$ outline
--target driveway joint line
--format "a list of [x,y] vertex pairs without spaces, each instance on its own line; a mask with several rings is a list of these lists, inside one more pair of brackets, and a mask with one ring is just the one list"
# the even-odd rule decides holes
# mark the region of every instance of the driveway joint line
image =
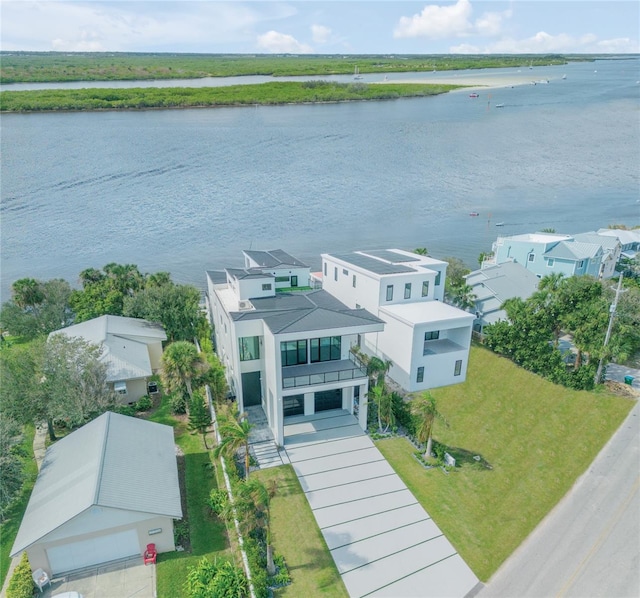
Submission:
[[[421,504],[416,501],[412,503],[389,509],[360,517],[357,517],[350,519],[344,521],[320,528],[322,530],[327,530],[333,527],[360,520],[365,519],[381,514],[388,513],[412,506]],[[427,520],[433,519],[431,517],[427,517]]]
[[[305,478],[316,475],[322,474],[354,468],[364,465],[368,465],[374,463],[386,462],[383,456],[382,458],[364,462],[327,469],[316,472],[300,474]],[[299,462],[295,462],[294,464],[294,465]]]
[[[330,549],[330,551],[336,550],[342,548],[373,538],[417,524],[422,522],[432,520],[428,517],[426,518],[414,521],[383,531],[373,534],[369,536],[357,539],[339,546],[336,546]],[[421,542],[417,544],[421,544]],[[386,513],[387,511],[383,512]]]
[[398,492],[402,492],[408,490],[405,488],[400,488],[402,489],[395,490],[388,492],[383,493],[372,496],[368,496],[360,498],[349,500],[328,505],[320,507],[312,508],[312,511],[316,511],[327,508],[336,506],[338,505],[347,504],[364,500],[368,500],[373,497],[382,496],[393,494]]
[[[355,480],[348,482],[343,483],[330,486],[326,486],[313,490],[308,490],[304,492],[306,493],[319,492],[331,489],[338,488],[351,485],[373,480],[380,479],[387,477],[393,477],[398,475],[394,472],[387,474],[366,478],[359,480]],[[307,476],[301,476],[303,478]]]

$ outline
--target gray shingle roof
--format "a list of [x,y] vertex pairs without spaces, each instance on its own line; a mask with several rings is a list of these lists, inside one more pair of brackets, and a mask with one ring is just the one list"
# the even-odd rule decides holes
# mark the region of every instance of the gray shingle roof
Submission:
[[48,448],[11,552],[15,555],[93,506],[97,506],[178,518],[182,516],[173,427],[108,412],[75,431]]
[[326,291],[317,290],[306,293],[301,292],[291,293],[279,293],[271,297],[251,299],[255,310],[248,312],[233,312],[232,316],[234,320],[247,320],[262,319],[273,333],[298,332],[359,326],[385,323],[377,317],[363,309],[350,309]]
[[274,250],[264,251],[244,250],[244,253],[260,266],[268,268],[274,268],[287,266],[302,267],[307,267],[307,265],[279,248]]

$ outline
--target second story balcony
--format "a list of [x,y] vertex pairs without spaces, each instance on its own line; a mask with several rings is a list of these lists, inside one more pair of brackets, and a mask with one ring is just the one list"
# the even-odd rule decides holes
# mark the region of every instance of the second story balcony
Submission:
[[282,368],[282,384],[283,388],[295,388],[363,378],[367,377],[366,367],[356,361],[356,357],[353,357],[349,359],[328,361],[316,363],[311,363],[285,367]]

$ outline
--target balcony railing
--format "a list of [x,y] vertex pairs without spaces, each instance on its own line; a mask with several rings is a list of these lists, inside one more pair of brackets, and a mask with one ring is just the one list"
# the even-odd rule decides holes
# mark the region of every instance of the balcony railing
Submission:
[[324,362],[283,367],[282,378],[282,385],[284,389],[316,385],[349,380],[360,378],[367,378],[367,373],[366,368],[361,364],[357,363],[353,355],[349,359]]

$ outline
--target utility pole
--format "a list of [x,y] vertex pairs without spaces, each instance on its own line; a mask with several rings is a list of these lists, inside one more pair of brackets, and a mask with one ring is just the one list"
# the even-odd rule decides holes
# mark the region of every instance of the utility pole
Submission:
[[603,346],[603,355],[600,359],[595,377],[595,385],[599,384],[602,373],[604,358],[604,351],[609,342],[610,338],[619,297],[621,290],[623,275],[621,272],[620,274],[615,296],[613,302],[610,307],[610,316]]

